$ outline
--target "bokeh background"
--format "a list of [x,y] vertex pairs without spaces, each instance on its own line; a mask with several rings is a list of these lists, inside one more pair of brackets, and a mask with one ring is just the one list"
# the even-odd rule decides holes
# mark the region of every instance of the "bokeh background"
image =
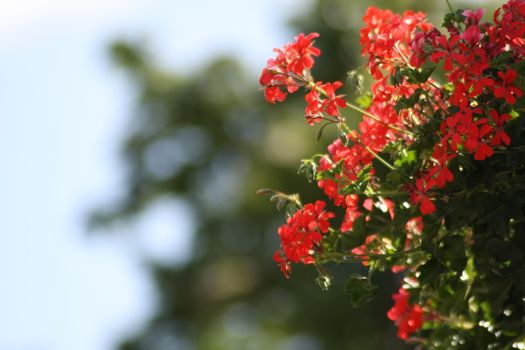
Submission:
[[[307,202],[320,194],[296,171],[299,159],[324,150],[326,143],[315,141],[315,131],[303,122],[301,96],[292,97],[287,105],[267,106],[258,87],[258,74],[275,47],[280,47],[299,32],[320,32],[318,43],[323,53],[315,68],[315,76],[324,81],[344,79],[347,71],[361,66],[358,32],[365,8],[373,4],[399,11],[408,8],[427,11],[437,24],[446,6],[444,1],[267,0],[263,1],[75,0],[0,0],[0,230],[0,350],[87,350],[248,349],[409,349],[395,337],[395,328],[385,315],[391,304],[390,295],[398,288],[399,277],[387,274],[376,277],[381,286],[377,301],[360,309],[353,309],[343,291],[344,277],[361,267],[347,266],[335,268],[336,282],[329,292],[321,292],[314,282],[314,269],[296,267],[290,281],[283,278],[270,258],[278,243],[275,231],[284,219],[266,199],[254,195],[257,188],[270,187],[289,192],[301,192]],[[481,1],[471,1],[467,6],[482,6]]]

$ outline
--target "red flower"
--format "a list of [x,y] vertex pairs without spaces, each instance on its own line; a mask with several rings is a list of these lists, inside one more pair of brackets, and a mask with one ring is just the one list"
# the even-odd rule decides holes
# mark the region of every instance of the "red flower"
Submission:
[[306,36],[301,32],[299,35],[295,37],[295,42],[289,45],[285,46],[285,52],[288,62],[287,66],[288,70],[300,76],[303,75],[303,71],[306,69],[310,69],[314,64],[314,60],[312,56],[319,56],[321,52],[319,49],[313,46],[313,40],[320,35],[317,33],[311,33]]
[[295,38],[295,42],[286,44],[282,49],[273,49],[277,53],[276,57],[268,60],[267,65],[262,72],[259,81],[265,88],[265,96],[268,102],[272,103],[285,101],[287,93],[292,93],[296,91],[300,85],[304,84],[306,80],[306,75],[305,70],[309,69],[313,66],[314,62],[313,56],[319,56],[321,51],[313,46],[313,40],[320,35],[316,33],[311,33],[306,36],[302,33]]
[[312,256],[313,252],[322,238],[322,234],[327,233],[330,226],[329,220],[335,216],[333,213],[324,211],[325,202],[321,201],[317,201],[314,203],[306,204],[303,208],[297,211],[293,216],[288,219],[286,224],[283,225],[277,230],[281,240],[281,246],[284,259],[279,250],[274,255],[274,259],[280,266],[282,272],[287,276],[291,270],[289,262],[301,262],[305,264],[311,264],[315,262]]
[[338,116],[339,112],[338,108],[346,108],[346,102],[343,97],[345,95],[336,95],[335,92],[338,89],[343,85],[341,82],[337,81],[336,82],[323,84],[319,86],[326,94],[326,99],[322,100],[321,104],[323,109],[330,115],[334,116]]
[[426,32],[431,30],[432,26],[425,22],[425,14],[421,12],[414,13],[408,10],[401,16],[388,10],[383,10],[373,7],[369,7],[366,12],[363,18],[365,25],[360,32],[360,43],[362,47],[362,56],[368,56],[368,66],[373,77],[377,79],[381,79],[385,70],[388,74],[400,64],[405,65],[405,57],[410,57],[411,53],[410,45],[417,29]]
[[507,103],[511,104],[515,104],[516,100],[515,96],[520,97],[523,95],[522,91],[518,88],[512,85],[514,81],[517,76],[517,72],[515,70],[509,69],[506,73],[498,72],[498,76],[501,78],[502,82],[497,82],[494,91],[494,95],[498,98],[504,98]]
[[492,148],[485,143],[480,143],[478,146],[474,156],[475,161],[476,160],[483,160],[487,158],[492,156],[494,152]]
[[424,215],[428,215],[436,211],[436,207],[434,204],[426,194],[429,188],[433,187],[436,183],[436,180],[432,179],[433,174],[431,173],[426,175],[426,181],[422,178],[417,178],[415,189],[412,189],[411,197],[411,201],[415,204],[420,204],[420,212]]
[[323,180],[319,180],[317,184],[319,188],[323,189],[325,194],[331,199],[336,206],[340,206],[344,205],[345,200],[344,196],[340,195],[338,191],[338,185],[334,180],[330,179],[325,179]]
[[502,144],[502,143],[506,145],[510,145],[510,138],[507,133],[503,129],[504,123],[512,118],[509,114],[504,114],[500,115],[496,110],[490,110],[489,112],[493,120],[496,125],[495,132],[491,142],[491,146],[497,146]]
[[461,58],[461,55],[455,51],[455,47],[460,39],[460,37],[456,35],[448,39],[443,35],[435,37],[435,44],[436,46],[434,51],[430,57],[430,61],[437,62],[445,57],[444,69],[450,72],[453,68],[453,62]]
[[369,266],[369,259],[367,255],[369,253],[373,253],[377,254],[382,253],[376,249],[369,249],[368,246],[372,244],[376,239],[378,235],[372,234],[374,235],[367,236],[365,240],[365,243],[358,247],[352,249],[351,252],[356,258],[360,259],[361,262],[363,266]]
[[396,295],[395,293],[392,297],[395,302],[394,306],[388,311],[387,315],[390,320],[394,321],[398,328],[398,337],[405,340],[413,333],[419,330],[423,323],[423,311],[419,305],[409,305],[409,293],[401,287]]
[[479,44],[481,37],[481,32],[479,26],[475,25],[471,25],[460,35],[461,39],[465,40],[470,46],[476,46]]
[[468,23],[474,25],[478,25],[480,21],[482,18],[484,11],[483,9],[478,9],[476,10],[464,10],[463,12],[463,16],[465,16],[467,24]]
[[353,226],[356,219],[363,215],[360,211],[358,206],[359,200],[359,196],[354,194],[345,196],[345,201],[346,209],[344,218],[340,228],[342,232],[352,231]]
[[477,95],[475,91],[468,86],[462,83],[457,82],[455,85],[454,91],[450,98],[450,101],[453,105],[457,106],[462,110],[466,109],[469,104],[470,106],[470,101]]
[[305,101],[307,102],[307,106],[305,109],[305,116],[310,125],[321,121],[323,112],[325,112],[332,116],[339,116],[339,112],[338,108],[342,108],[346,107],[346,102],[343,97],[345,95],[336,95],[335,91],[343,85],[340,81],[322,84],[322,82],[317,82],[305,96]]
[[285,99],[287,94],[279,89],[279,87],[275,86],[267,86],[264,91],[264,95],[266,99],[269,103],[283,102]]
[[[307,103],[305,110],[305,117],[310,125],[320,122],[322,119],[322,112],[323,108],[320,102],[320,94],[314,86],[305,96],[305,100]],[[318,86],[318,84],[315,85]]]
[[289,261],[285,259],[281,256],[281,252],[278,250],[274,252],[273,259],[279,266],[281,271],[286,278],[289,278],[292,268],[291,269],[291,264]]
[[428,196],[422,196],[421,199],[420,206],[420,210],[423,215],[428,215],[436,211],[436,207],[432,201],[430,200]]

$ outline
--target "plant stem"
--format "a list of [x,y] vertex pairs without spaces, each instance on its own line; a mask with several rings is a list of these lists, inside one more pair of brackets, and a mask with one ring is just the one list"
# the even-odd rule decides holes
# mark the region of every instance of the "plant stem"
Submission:
[[346,124],[342,123],[341,124],[347,133],[348,131],[348,135],[352,135],[352,137],[353,141],[357,143],[363,147],[373,156],[386,166],[388,168],[393,171],[399,170],[385,160],[369,147],[362,142],[359,138],[353,136],[352,132],[351,131]]
[[388,168],[391,170],[395,171],[399,170],[393,166],[366,145],[356,138],[355,140],[362,146],[372,155]]
[[[361,113],[366,116],[383,125],[391,129],[399,132],[404,134],[408,136],[414,137],[415,136],[412,132],[405,130],[401,129],[397,127],[384,122],[378,117],[349,102],[346,102],[346,106],[356,111]],[[308,87],[313,88],[321,94],[326,97],[327,97],[327,93],[313,82],[309,82],[311,83],[308,83]]]
[[449,9],[450,13],[454,13],[454,11],[449,1],[450,0],[445,0]]
[[375,254],[371,253],[365,254],[346,254],[337,252],[325,253],[323,257],[318,261],[322,263],[331,262],[337,263],[350,262],[360,262],[363,258],[367,257],[373,259],[383,259],[399,257],[405,256],[414,253],[422,251],[418,248],[414,248],[412,249],[394,253],[386,254]]
[[404,55],[397,45],[397,43],[396,43],[393,48],[399,55],[405,63],[410,69],[414,69],[414,68],[410,63],[407,57],[404,56]]
[[355,110],[356,111],[361,113],[366,116],[383,125],[386,126],[386,127],[404,134],[408,136],[414,137],[415,136],[412,132],[405,130],[401,129],[397,127],[384,122],[376,116],[347,101],[346,103],[347,107],[348,107]]

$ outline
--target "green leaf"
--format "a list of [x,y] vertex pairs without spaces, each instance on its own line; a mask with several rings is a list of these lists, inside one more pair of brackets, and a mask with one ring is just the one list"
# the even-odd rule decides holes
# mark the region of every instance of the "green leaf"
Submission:
[[331,124],[334,124],[331,122],[327,122],[318,129],[316,135],[316,142],[320,142],[319,141],[321,138],[325,127]]
[[347,280],[344,289],[346,294],[349,295],[352,306],[356,308],[372,300],[376,296],[378,288],[377,286],[372,284],[368,277],[362,276],[358,274],[352,274]]
[[355,101],[358,106],[363,109],[367,109],[371,106],[372,102],[372,95],[369,93],[368,93],[358,96]]
[[[519,74],[523,76],[525,76],[525,61],[521,61],[512,64],[512,69],[513,69]],[[509,52],[508,54],[510,55],[511,53]]]
[[389,227],[392,221],[388,212],[384,212],[374,207],[373,211],[369,214],[369,219],[366,223],[367,228],[368,232],[381,233]]
[[365,243],[365,240],[367,236],[367,231],[365,225],[365,215],[361,215],[360,217],[355,220],[351,231],[343,234],[342,238],[345,244],[345,247],[350,250],[351,249],[360,246]]
[[423,90],[419,88],[415,90],[414,94],[413,94],[407,98],[405,97],[400,97],[397,101],[394,107],[397,112],[401,111],[401,110],[413,108],[416,103],[418,103],[420,97]]
[[424,68],[423,70],[419,72],[419,77],[418,75],[419,80],[418,83],[425,83],[428,79],[435,69],[435,67],[426,67],[428,68]]
[[402,83],[403,79],[403,70],[401,69],[397,69],[390,77],[390,84],[396,86],[397,86]]
[[434,259],[430,259],[423,265],[418,269],[421,275],[417,278],[422,285],[430,284],[434,285],[439,281],[438,278],[441,273],[443,273],[444,269],[443,265],[440,264],[438,260]]
[[416,150],[412,150],[408,151],[404,148],[400,153],[400,157],[394,162],[394,166],[399,167],[406,165],[411,165],[417,162],[417,152]]
[[459,24],[463,24],[465,18],[463,14],[464,9],[459,9],[452,13],[450,12],[444,15],[444,21],[442,25],[443,27],[447,27],[454,26],[454,22],[455,22]]
[[315,180],[316,180],[317,170],[318,166],[317,162],[313,159],[303,159],[302,161],[301,159],[301,164],[298,170],[298,174],[299,174],[303,173],[306,177],[309,183]]
[[[372,160],[372,164],[375,171],[375,177],[379,179],[383,182],[385,181],[388,175],[388,174],[393,171],[389,168],[382,162],[381,162],[377,157]],[[390,154],[385,152],[383,152],[377,155],[384,159],[388,162],[390,162],[391,158]]]
[[450,268],[459,270],[464,267],[467,261],[466,260],[465,244],[464,240],[461,236],[457,235],[448,235],[443,238],[442,242],[439,246],[439,253],[438,258],[441,262],[443,264]]

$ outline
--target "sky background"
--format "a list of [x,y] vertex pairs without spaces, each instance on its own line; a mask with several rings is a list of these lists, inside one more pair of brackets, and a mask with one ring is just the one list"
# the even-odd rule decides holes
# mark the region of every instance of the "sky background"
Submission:
[[230,54],[240,57],[254,76],[254,89],[258,88],[256,77],[275,47],[279,47],[294,35],[285,26],[285,19],[308,6],[306,0],[222,1],[116,0],[0,0],[0,199],[0,350],[108,350],[123,337],[140,328],[155,308],[155,292],[140,262],[144,256],[171,262],[182,262],[191,243],[192,216],[182,204],[175,201],[158,203],[134,224],[113,235],[87,235],[84,225],[87,212],[98,205],[110,205],[122,189],[123,173],[118,157],[119,145],[126,132],[126,124],[133,108],[134,90],[122,74],[109,63],[106,46],[116,38],[140,39],[147,42],[162,64],[177,70],[181,74],[192,72],[215,55]]

